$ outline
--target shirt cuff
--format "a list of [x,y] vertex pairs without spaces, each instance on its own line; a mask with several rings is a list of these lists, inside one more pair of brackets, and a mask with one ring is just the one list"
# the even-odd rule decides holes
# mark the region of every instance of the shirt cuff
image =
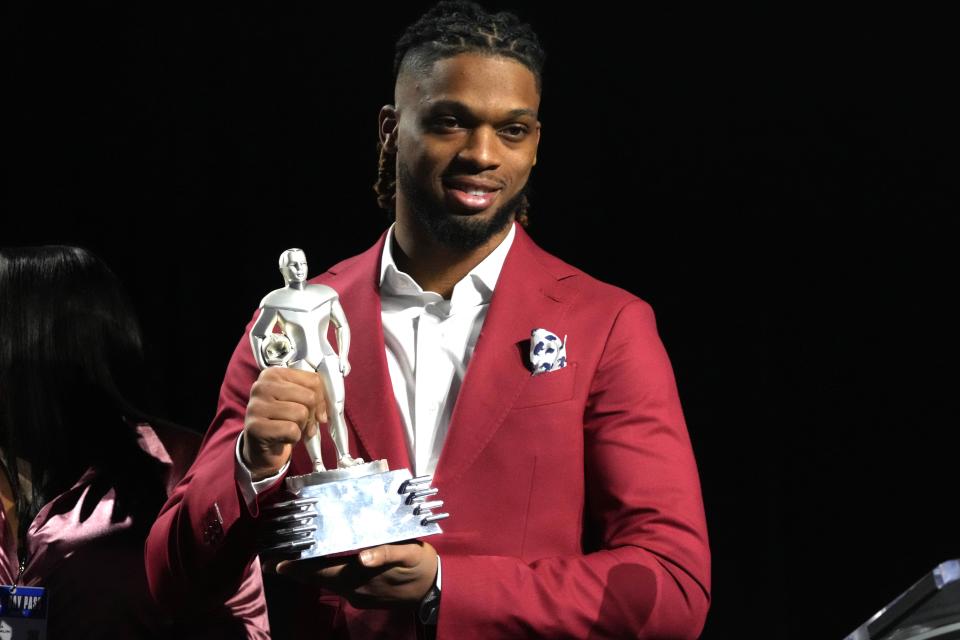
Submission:
[[252,475],[242,459],[241,450],[243,431],[238,437],[235,449],[235,475],[238,486],[248,509],[254,513],[257,495],[269,488],[282,478],[289,468],[290,461],[288,460],[275,475],[256,481],[252,480]]

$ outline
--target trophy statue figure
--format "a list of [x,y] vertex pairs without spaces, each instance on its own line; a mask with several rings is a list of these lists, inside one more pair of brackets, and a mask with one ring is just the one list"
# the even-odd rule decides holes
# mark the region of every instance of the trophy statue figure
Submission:
[[[287,477],[283,482],[290,499],[264,507],[259,545],[261,553],[291,556],[297,561],[344,553],[353,553],[363,548],[443,533],[438,523],[449,515],[438,511],[444,502],[435,498],[439,490],[431,486],[432,476],[413,477],[408,469],[391,470],[386,459],[367,461],[349,456],[348,433],[344,412],[345,398],[344,377],[349,374],[350,330],[336,290],[323,284],[307,284],[307,259],[302,249],[289,249],[282,254],[278,263],[287,287],[272,291],[262,299],[259,314],[250,333],[252,350],[259,367],[280,366],[318,372],[325,392],[330,433],[336,447],[338,460],[336,469],[327,470],[322,463],[319,430],[303,442],[314,465],[311,473]],[[337,351],[333,349],[326,337],[331,321],[336,329]]]
[[[254,356],[261,369],[271,366],[282,366],[316,372],[320,375],[326,397],[330,433],[337,451],[337,468],[344,468],[364,463],[362,459],[355,459],[350,456],[347,426],[343,415],[345,394],[343,378],[351,372],[348,357],[350,341],[350,329],[335,290],[323,284],[306,284],[308,266],[304,251],[295,248],[282,252],[279,261],[279,267],[287,286],[268,293],[261,301],[259,315],[250,335]],[[321,457],[319,428],[314,435],[306,439],[305,444],[316,471],[326,470]],[[336,329],[337,352],[327,340],[327,331],[331,321]]]

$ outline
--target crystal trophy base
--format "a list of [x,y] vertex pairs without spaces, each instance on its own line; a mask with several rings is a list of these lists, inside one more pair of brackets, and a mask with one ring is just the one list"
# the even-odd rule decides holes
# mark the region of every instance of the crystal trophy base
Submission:
[[443,533],[437,522],[448,517],[447,513],[437,513],[444,502],[431,499],[439,490],[431,486],[432,476],[413,477],[407,469],[390,471],[385,459],[356,466],[290,477],[285,482],[287,490],[293,498],[264,508],[264,524],[260,546],[262,555],[279,555],[296,560],[300,560],[355,552],[369,547]]

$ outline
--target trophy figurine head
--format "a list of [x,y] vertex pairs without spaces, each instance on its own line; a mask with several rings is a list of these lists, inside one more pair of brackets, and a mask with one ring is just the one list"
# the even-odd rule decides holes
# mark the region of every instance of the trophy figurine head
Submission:
[[308,266],[305,254],[301,249],[295,248],[291,248],[282,253],[279,260],[279,267],[287,285],[297,288],[302,288],[307,278]]

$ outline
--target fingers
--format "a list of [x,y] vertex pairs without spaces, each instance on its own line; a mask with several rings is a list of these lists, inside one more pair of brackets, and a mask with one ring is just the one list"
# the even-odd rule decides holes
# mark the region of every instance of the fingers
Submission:
[[277,400],[297,402],[308,406],[325,405],[325,396],[322,381],[317,373],[310,371],[303,371],[278,367],[272,367],[263,370],[251,389],[251,397],[256,396]]
[[262,370],[252,389],[246,408],[242,457],[255,478],[272,476],[288,460],[293,445],[297,443],[304,434],[309,437],[317,433],[317,423],[327,421],[326,398],[320,377],[316,372],[274,367]]
[[[421,559],[422,543],[416,542],[407,544],[389,544],[360,551],[359,557],[360,563],[366,568],[375,568],[388,565],[411,568],[416,566]],[[314,578],[329,579],[340,577],[344,570],[355,565],[353,559],[344,562],[343,558],[330,558],[327,563],[321,562],[317,558],[310,562],[292,562],[287,560],[281,561],[276,565],[276,573],[296,578],[310,577]]]
[[264,420],[289,421],[297,424],[303,429],[312,428],[314,422],[327,422],[326,398],[320,378],[316,373],[274,367],[263,370],[251,389],[246,416],[248,425]]
[[428,543],[412,542],[400,544],[390,544],[363,550],[358,557],[317,559],[309,561],[281,561],[276,568],[277,573],[304,583],[329,589],[345,597],[354,606],[360,608],[393,606],[398,604],[420,602],[435,580],[437,569],[436,552]]
[[258,380],[270,379],[275,380],[284,380],[310,388],[318,388],[322,390],[322,386],[319,380],[319,376],[314,371],[297,369],[282,367],[269,367],[261,371]]
[[253,440],[257,447],[268,448],[284,444],[294,444],[300,440],[302,431],[312,420],[312,414],[311,410],[299,403],[274,400],[266,401],[261,398],[251,398],[248,404],[245,422],[245,429],[247,436]]
[[257,424],[255,429],[249,428],[245,435],[245,441],[249,441],[252,446],[264,449],[274,449],[281,446],[295,444],[301,439],[302,427],[298,422],[281,420],[262,419]]
[[359,555],[360,562],[366,567],[371,568],[389,565],[411,568],[415,567],[421,562],[423,542],[417,542],[402,544],[389,544],[362,550]]
[[277,573],[299,581],[315,583],[335,580],[342,575],[348,564],[339,557],[338,561],[325,564],[314,562],[295,562],[284,560],[277,563],[275,569]]
[[248,404],[248,413],[269,421],[278,421],[295,423],[302,428],[312,421],[314,414],[312,410],[303,404],[296,402],[277,400],[265,400],[261,398],[251,398]]

